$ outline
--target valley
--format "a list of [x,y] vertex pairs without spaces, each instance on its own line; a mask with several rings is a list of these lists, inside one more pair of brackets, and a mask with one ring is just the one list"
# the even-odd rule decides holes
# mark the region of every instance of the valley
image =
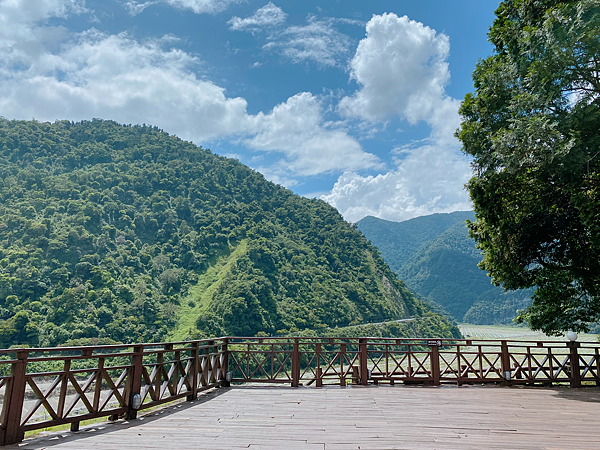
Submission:
[[516,315],[516,311],[528,307],[533,290],[523,290],[506,292],[500,287],[492,285],[491,280],[477,265],[483,259],[474,242],[469,236],[465,221],[476,219],[472,211],[461,211],[446,214],[436,214],[419,217],[402,222],[393,222],[371,217],[367,217],[358,222],[357,226],[374,245],[379,248],[385,260],[405,282],[409,289],[437,305],[456,321],[483,325],[500,324],[511,324]]

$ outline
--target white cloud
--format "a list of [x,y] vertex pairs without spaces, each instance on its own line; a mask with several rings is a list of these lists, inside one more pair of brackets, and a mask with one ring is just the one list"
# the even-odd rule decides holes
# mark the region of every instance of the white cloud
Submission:
[[11,25],[32,23],[52,17],[64,17],[71,13],[79,14],[88,11],[85,7],[85,0],[3,0],[0,4],[1,10],[0,19],[5,27],[11,27]]
[[318,98],[307,92],[290,97],[285,103],[278,104],[269,114],[260,113],[253,118],[255,130],[260,130],[255,136],[245,142],[247,146],[258,150],[283,152],[290,162],[289,169],[296,173],[310,175],[337,170],[356,170],[380,166],[378,158],[374,155],[363,151],[361,145],[353,138],[347,135],[345,131],[340,129],[329,129],[323,126],[322,108]]
[[42,120],[68,119],[77,120],[95,117],[110,118],[123,123],[147,123],[156,124],[184,138],[200,142],[243,131],[247,125],[246,102],[243,98],[228,98],[222,88],[209,81],[198,79],[190,70],[198,61],[187,53],[176,49],[163,50],[159,42],[140,43],[125,34],[108,36],[93,30],[80,35],[59,53],[43,53],[24,70],[14,70],[0,79],[3,92],[0,97],[0,109],[4,115],[20,118],[36,118]]
[[262,47],[266,50],[276,51],[293,62],[300,63],[307,61],[315,62],[322,66],[331,67],[341,65],[349,54],[351,41],[350,37],[340,32],[334,27],[335,19],[317,19],[313,16],[309,16],[307,25],[289,27],[269,37],[269,42]]
[[58,47],[62,41],[68,37],[68,32],[64,27],[56,26],[37,27],[37,22],[44,22],[51,17],[65,17],[71,13],[79,14],[87,11],[83,1],[56,0],[14,0],[0,2],[0,76],[4,76],[21,67],[30,65],[45,56],[49,50]]
[[340,176],[330,194],[321,196],[321,198],[337,208],[348,221],[355,222],[368,215],[374,216],[388,220],[399,221],[422,215],[472,209],[468,196],[462,187],[470,176],[469,163],[454,151],[432,146],[426,146],[409,152],[396,169],[384,174],[364,177],[350,171]]
[[158,3],[157,1],[138,2],[134,0],[129,0],[124,3],[125,8],[128,9],[129,13],[133,16],[137,15],[144,11],[148,7]]
[[[431,134],[427,139],[396,149],[394,153],[397,168],[386,173],[367,177],[350,172],[341,175],[330,194],[320,197],[338,208],[347,220],[355,222],[367,215],[398,221],[433,213],[472,209],[464,185],[470,176],[469,162],[459,151],[459,144],[453,135],[460,122],[458,114],[459,101],[446,95],[445,86],[451,77],[446,60],[450,49],[448,37],[418,22],[391,13],[372,17],[366,26],[367,37],[360,42],[355,55],[350,64],[351,77],[357,81],[360,87],[354,95],[342,98],[337,110],[347,117],[361,119],[375,125],[395,115],[413,124],[423,120],[431,126]],[[358,127],[365,126],[365,122],[360,122]]]
[[197,14],[214,14],[223,11],[232,3],[238,3],[242,0],[160,0],[140,2],[133,0],[128,0],[123,5],[129,10],[130,14],[135,15],[140,13],[145,9],[150,6],[161,3],[166,4],[178,9],[189,10]]
[[294,174],[315,174],[335,170],[354,170],[377,165],[376,156],[364,152],[359,143],[340,128],[324,123],[319,99],[306,92],[292,97],[269,112],[249,116],[246,99],[228,97],[224,89],[213,82],[196,75],[200,62],[197,57],[171,46],[178,41],[171,35],[141,43],[126,33],[111,35],[92,29],[82,33],[69,33],[65,28],[45,26],[43,21],[53,16],[63,17],[76,4],[68,1],[38,0],[37,22],[23,12],[29,4],[25,1],[0,4],[0,20],[6,26],[0,29],[0,110],[3,116],[24,119],[35,118],[39,120],[109,118],[122,123],[149,123],[160,127],[183,138],[202,144],[219,139],[231,139],[244,142],[254,150],[281,153],[286,157],[273,172],[282,180],[294,183]]
[[232,30],[256,32],[268,29],[270,34],[267,38],[268,42],[262,46],[263,50],[276,52],[295,63],[311,61],[326,67],[341,66],[345,58],[349,56],[351,41],[350,37],[338,31],[334,25],[340,23],[356,25],[361,23],[353,20],[345,19],[328,18],[318,19],[313,15],[307,16],[307,25],[282,27],[287,15],[281,8],[270,2],[258,10],[252,16],[245,18],[233,16],[228,23]]
[[287,14],[279,7],[270,2],[268,4],[260,8],[251,16],[246,18],[242,18],[235,16],[230,19],[227,23],[230,25],[230,29],[240,31],[251,31],[260,29],[265,27],[277,25],[284,22],[287,16]]
[[352,77],[362,87],[354,96],[343,98],[339,106],[340,112],[350,117],[357,117],[368,120],[381,120],[394,114],[414,124],[421,120],[427,120],[440,102],[445,98],[444,88],[450,77],[447,60],[450,47],[448,37],[418,22],[391,13],[373,17],[366,26],[367,37],[360,42],[355,55],[350,64]]
[[224,10],[232,3],[238,3],[242,0],[164,0],[173,7],[181,9],[188,9],[197,14],[205,13],[209,13],[213,14]]

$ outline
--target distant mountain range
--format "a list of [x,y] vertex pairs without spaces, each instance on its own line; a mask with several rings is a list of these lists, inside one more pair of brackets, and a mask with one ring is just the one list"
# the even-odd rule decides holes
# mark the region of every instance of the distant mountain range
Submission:
[[511,323],[518,309],[526,307],[531,301],[532,290],[508,292],[491,284],[491,279],[476,265],[481,261],[482,257],[473,240],[469,238],[465,220],[476,220],[473,211],[460,211],[447,214],[435,214],[416,218],[401,222],[388,221],[369,216],[356,223],[360,231],[380,250],[385,261],[405,282],[409,289],[438,304],[458,321],[479,324],[502,324]]

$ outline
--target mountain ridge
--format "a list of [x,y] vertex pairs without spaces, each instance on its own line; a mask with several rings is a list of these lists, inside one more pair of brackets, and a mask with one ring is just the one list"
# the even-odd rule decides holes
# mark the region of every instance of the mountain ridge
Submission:
[[[458,221],[463,221],[474,218],[474,213],[470,211],[461,211],[450,213],[438,213],[425,216],[421,216],[401,222],[395,222],[368,216],[357,222],[357,226],[368,239],[372,240],[375,246],[387,256],[387,262],[392,270],[397,271],[405,262],[409,258],[421,248],[423,244],[436,237]],[[373,241],[370,236],[375,237]]]
[[[174,333],[179,338],[225,335],[286,334],[428,315],[430,310],[414,297],[385,263],[375,248],[331,206],[321,200],[303,198],[280,186],[265,180],[263,176],[233,159],[221,157],[151,126],[130,126],[97,119],[75,123],[67,121],[48,122],[0,120],[0,343],[0,347],[19,344],[48,346],[89,339],[120,342],[159,341]],[[419,329],[424,333],[447,335],[457,332],[445,318]]]
[[[392,267],[397,267],[396,272],[404,281],[409,289],[440,306],[459,322],[467,321],[478,324],[504,324],[511,323],[518,309],[522,309],[529,304],[532,291],[504,292],[503,288],[491,285],[491,278],[477,266],[482,257],[473,240],[469,238],[465,220],[475,220],[474,212],[468,211],[437,215],[423,216],[393,225],[394,233],[383,236],[379,234],[392,228],[388,221],[372,218],[368,218],[369,227],[363,227],[362,221],[358,222],[357,226],[375,246],[379,248],[385,260]],[[420,236],[431,236],[434,231],[444,230],[429,240],[417,240],[405,253],[391,252],[394,247],[416,236],[413,230],[436,221],[440,221]],[[393,246],[388,242],[400,236]],[[401,260],[402,255],[407,259]],[[377,221],[381,221],[379,228]]]

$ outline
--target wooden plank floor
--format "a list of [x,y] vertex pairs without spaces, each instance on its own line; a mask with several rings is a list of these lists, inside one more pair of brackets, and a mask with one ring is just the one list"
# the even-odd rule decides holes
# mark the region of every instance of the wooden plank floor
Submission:
[[600,388],[589,389],[462,386],[443,387],[381,386],[338,388],[241,387],[215,390],[196,402],[179,404],[134,421],[90,426],[77,433],[66,432],[28,440],[10,449],[184,449],[238,449],[242,448],[283,450],[388,449],[573,449],[600,449]]

